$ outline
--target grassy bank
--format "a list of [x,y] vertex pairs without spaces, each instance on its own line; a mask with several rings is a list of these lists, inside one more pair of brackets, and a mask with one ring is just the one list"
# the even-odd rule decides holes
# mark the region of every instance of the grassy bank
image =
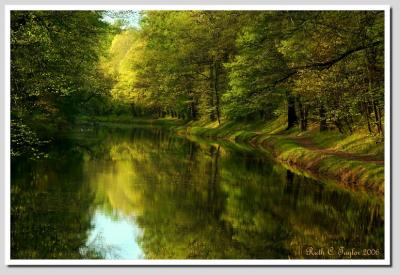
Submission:
[[280,118],[270,122],[257,122],[253,123],[243,122],[229,122],[219,125],[215,122],[194,122],[175,127],[180,134],[200,136],[204,137],[248,142],[262,150],[266,150],[272,153],[279,162],[298,171],[303,171],[320,179],[330,179],[354,189],[365,189],[380,194],[384,194],[384,146],[382,138],[371,136],[367,132],[360,130],[348,135],[342,134],[336,131],[319,132],[316,125],[311,125],[309,131],[301,132],[297,129],[285,130],[286,126],[284,118]]
[[286,130],[286,121],[283,117],[267,122],[225,122],[220,125],[216,122],[204,122],[198,121],[185,123],[181,120],[169,118],[158,119],[150,118],[133,118],[129,116],[109,116],[105,117],[81,117],[80,121],[84,123],[119,124],[126,124],[145,127],[152,126],[162,127],[192,138],[198,137],[236,142],[244,142],[256,147],[260,150],[273,154],[276,160],[292,170],[310,175],[318,179],[332,180],[346,186],[356,189],[365,189],[374,193],[384,194],[384,146],[382,138],[372,136],[365,132],[360,130],[348,135],[342,134],[336,131],[319,132],[317,125],[310,125],[309,130],[305,132],[301,132],[297,129]]
[[298,145],[295,141],[291,140],[284,136],[272,136],[264,139],[261,144],[270,149],[278,160],[296,168],[303,169],[316,176],[322,178],[327,178],[335,180],[345,185],[355,188],[360,188],[369,190],[383,195],[384,189],[384,165],[378,161],[367,161],[350,158],[346,156],[339,156],[310,149]]

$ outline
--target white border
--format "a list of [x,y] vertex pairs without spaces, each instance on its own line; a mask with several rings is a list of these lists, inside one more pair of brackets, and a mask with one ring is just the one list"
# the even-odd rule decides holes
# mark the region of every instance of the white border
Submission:
[[24,5],[6,5],[5,8],[6,12],[13,10],[381,10],[390,11],[390,5],[71,5]]
[[4,59],[5,67],[5,97],[4,106],[5,128],[4,134],[5,148],[4,147],[5,153],[4,157],[5,159],[5,173],[4,171],[5,179],[5,220],[6,218],[5,227],[5,252],[6,264],[9,264],[8,261],[11,257],[10,252],[11,248],[10,239],[10,224],[11,220],[10,201],[10,191],[11,179],[10,175],[11,171],[10,160],[11,155],[10,154],[10,132],[11,128],[10,123],[10,95],[11,91],[10,80],[11,79],[10,72],[10,44],[10,11],[6,6],[5,10],[5,14],[4,18],[5,22],[5,61]]
[[[391,85],[391,65],[390,56],[391,52],[390,21],[390,5],[385,5],[5,5],[5,92],[4,116],[6,120],[4,136],[5,146],[5,177],[5,265],[12,266],[73,265],[78,266],[99,265],[116,266],[120,265],[157,266],[175,266],[179,265],[194,266],[205,265],[209,266],[222,265],[226,266],[241,265],[247,266],[251,265],[258,266],[361,266],[389,266],[391,262],[391,205],[391,137]],[[361,260],[357,259],[347,260],[265,260],[16,260],[10,258],[10,222],[11,218],[10,205],[10,87],[10,10],[381,10],[385,12],[385,120],[385,193],[384,197],[385,209],[384,231],[385,239],[384,249],[386,258],[377,260]]]

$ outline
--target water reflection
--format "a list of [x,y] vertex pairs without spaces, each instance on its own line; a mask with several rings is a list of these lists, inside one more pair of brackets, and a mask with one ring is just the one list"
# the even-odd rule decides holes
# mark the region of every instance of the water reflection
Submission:
[[[311,246],[317,248],[322,247],[369,248],[380,249],[379,255],[369,257],[383,258],[383,201],[363,193],[353,193],[329,184],[319,182],[294,174],[266,157],[250,150],[244,150],[230,146],[197,141],[193,142],[167,133],[159,129],[135,128],[107,128],[103,127],[77,133],[52,150],[52,159],[35,163],[20,161],[12,164],[12,258],[74,258],[223,259],[271,259],[308,258],[304,248]],[[334,254],[332,258],[344,257]]]
[[141,248],[135,240],[141,234],[140,229],[136,224],[134,219],[121,215],[116,214],[112,216],[97,209],[92,218],[93,229],[91,230],[85,247],[81,249],[81,254],[86,255],[87,251],[91,251],[88,248],[95,251],[103,251],[103,257],[106,259],[139,259],[143,258],[143,254]]

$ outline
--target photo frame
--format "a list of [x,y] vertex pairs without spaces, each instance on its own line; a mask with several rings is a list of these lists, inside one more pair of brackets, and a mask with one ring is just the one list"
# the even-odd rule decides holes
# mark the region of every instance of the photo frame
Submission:
[[[391,209],[392,203],[391,199],[393,195],[391,183],[392,152],[390,136],[392,136],[390,123],[384,123],[385,144],[384,153],[384,247],[385,254],[383,259],[331,259],[327,260],[315,259],[292,259],[288,260],[276,259],[193,259],[183,260],[179,259],[157,260],[146,260],[142,259],[130,260],[82,260],[60,259],[43,259],[39,260],[27,259],[12,259],[10,250],[11,244],[10,236],[11,220],[11,214],[10,185],[5,184],[5,230],[5,263],[9,266],[71,266],[90,266],[94,265],[99,266],[288,266],[298,267],[307,266],[390,266],[392,262],[392,228]],[[191,10],[207,10],[268,11],[275,11],[288,10],[292,11],[305,10],[343,11],[354,10],[365,10],[369,11],[378,10],[384,12],[384,62],[385,66],[384,77],[384,114],[386,121],[392,121],[391,62],[390,52],[391,44],[391,8],[387,5],[308,5],[198,5],[80,5],[8,5],[5,8],[5,35],[6,45],[10,45],[10,24],[10,15],[12,11],[25,10],[45,10],[49,11],[62,10],[86,11],[91,10],[117,10],[121,11],[128,10],[178,10],[182,11]],[[6,90],[5,111],[5,155],[9,157],[11,144],[10,135],[10,90],[11,85],[10,80],[10,48],[6,47],[5,61],[6,66],[5,77]],[[5,183],[10,182],[11,176],[11,169],[10,158],[5,158]],[[353,248],[347,248],[349,253],[353,253]],[[334,247],[335,252],[340,248]]]

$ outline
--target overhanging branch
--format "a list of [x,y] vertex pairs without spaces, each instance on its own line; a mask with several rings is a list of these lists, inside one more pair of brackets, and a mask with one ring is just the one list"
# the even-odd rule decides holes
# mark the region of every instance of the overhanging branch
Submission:
[[274,86],[285,81],[291,77],[296,74],[301,70],[307,69],[322,70],[329,69],[330,67],[354,53],[359,51],[378,46],[380,44],[384,42],[380,41],[375,41],[375,42],[362,46],[357,47],[349,50],[338,56],[332,59],[325,62],[320,62],[302,66],[293,67],[288,69],[288,73],[286,75],[279,79],[273,82],[273,86]]

